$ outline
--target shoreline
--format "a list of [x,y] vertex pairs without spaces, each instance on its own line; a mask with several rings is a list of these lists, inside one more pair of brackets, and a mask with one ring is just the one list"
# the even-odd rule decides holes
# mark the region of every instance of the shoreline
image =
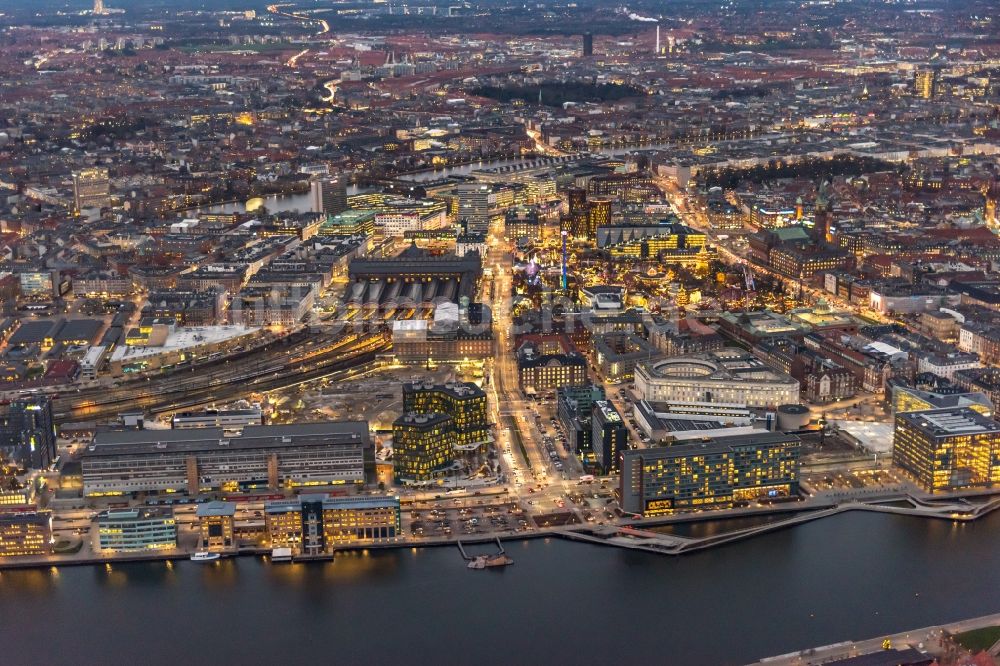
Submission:
[[[973,522],[1000,508],[1000,492],[991,492],[947,498],[958,502],[965,497],[987,497],[987,502],[965,506],[965,513],[957,513],[955,504],[931,508],[923,501],[901,494],[870,499],[866,502],[821,502],[763,508],[725,510],[709,514],[686,514],[634,520],[615,525],[574,524],[566,526],[542,527],[526,531],[400,540],[389,543],[355,544],[336,547],[332,552],[319,555],[293,557],[291,563],[333,561],[339,553],[378,550],[455,547],[460,541],[464,544],[525,541],[553,537],[581,543],[639,551],[660,555],[677,556],[727,545],[772,532],[852,511],[862,511],[959,522]],[[14,556],[0,559],[0,571],[85,566],[189,560],[194,551],[173,549],[146,553],[124,553],[85,557],[62,556],[57,554],[40,556]],[[653,531],[649,528],[677,524],[694,524],[782,515],[791,514],[762,524],[700,537],[689,537]],[[257,547],[221,554],[223,559],[246,557],[269,557],[272,549]],[[916,505],[912,508],[892,506],[885,503],[907,499]]]
[[832,661],[880,652],[886,649],[882,641],[888,641],[892,648],[898,649],[912,647],[935,654],[935,647],[940,650],[945,636],[982,628],[1000,625],[1000,612],[936,625],[907,630],[882,636],[860,640],[847,640],[832,644],[799,650],[781,655],[762,658],[746,666],[814,666]]

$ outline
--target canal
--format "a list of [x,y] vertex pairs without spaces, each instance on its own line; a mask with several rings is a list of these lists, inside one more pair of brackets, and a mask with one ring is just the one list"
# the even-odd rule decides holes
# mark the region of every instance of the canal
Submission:
[[689,666],[745,663],[767,656],[848,639],[858,639],[1000,611],[1000,512],[968,524],[871,513],[851,512],[720,548],[675,558],[549,539],[508,544],[515,565],[498,570],[469,571],[453,547],[346,554],[327,564],[270,565],[254,557],[209,564],[160,563],[3,572],[0,576],[0,611],[5,635],[4,664],[273,664],[277,663],[476,664],[584,664],[651,663]]

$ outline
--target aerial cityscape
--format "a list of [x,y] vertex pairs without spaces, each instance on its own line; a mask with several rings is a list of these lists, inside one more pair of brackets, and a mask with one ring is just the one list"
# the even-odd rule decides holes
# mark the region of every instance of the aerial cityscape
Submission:
[[10,640],[4,664],[309,663],[339,659],[426,664],[606,664],[637,660],[674,665],[1000,666],[1000,192],[1000,15],[995,0],[730,0],[418,3],[367,0],[0,0],[0,616]]

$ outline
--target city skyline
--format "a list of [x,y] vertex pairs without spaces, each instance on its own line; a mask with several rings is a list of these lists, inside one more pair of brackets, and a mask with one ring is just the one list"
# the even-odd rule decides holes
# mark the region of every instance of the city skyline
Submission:
[[[96,608],[170,580],[204,593],[163,605],[180,618],[162,626],[181,635],[223,576],[242,609],[217,621],[233,661],[273,662],[253,607],[275,608],[274,634],[316,633],[287,659],[411,649],[420,664],[446,640],[424,618],[395,615],[422,600],[401,586],[446,579],[432,547],[448,545],[456,572],[441,600],[463,602],[465,623],[451,619],[457,653],[471,654],[465,633],[495,647],[481,662],[562,661],[547,645],[510,639],[536,630],[530,615],[544,608],[566,662],[595,663],[639,659],[688,664],[998,664],[1000,609],[970,589],[995,583],[986,533],[1000,504],[1000,30],[990,2],[704,3],[438,3],[88,1],[0,7],[0,549],[0,579],[75,586],[79,600],[34,596],[16,581],[0,603],[62,617],[85,598]],[[20,628],[25,644],[60,663],[78,642],[82,662],[95,660],[82,622],[58,621],[51,644]],[[330,602],[361,587],[387,595],[374,632]],[[659,644],[625,626],[665,602],[691,611],[671,618]],[[320,612],[297,627],[282,626],[300,580],[309,580]],[[596,602],[604,609],[601,644],[562,635],[583,622],[574,607]],[[195,663],[226,661],[209,640],[191,643]],[[149,662],[176,662],[175,647],[161,644]],[[131,655],[137,644],[121,635],[105,645]],[[92,571],[98,590],[89,592],[71,567]],[[504,621],[477,621],[489,598]],[[505,598],[526,586],[548,599]],[[752,615],[772,615],[777,629],[764,631]],[[692,643],[711,630],[735,639]],[[572,548],[572,566],[546,563]]]

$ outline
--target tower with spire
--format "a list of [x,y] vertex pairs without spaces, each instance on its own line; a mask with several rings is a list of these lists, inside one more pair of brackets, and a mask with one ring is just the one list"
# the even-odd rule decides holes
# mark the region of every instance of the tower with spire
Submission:
[[830,203],[827,191],[828,185],[828,181],[824,179],[820,184],[818,188],[815,202],[814,225],[812,231],[812,236],[817,245],[832,242],[832,236],[830,230],[831,223],[830,216]]

